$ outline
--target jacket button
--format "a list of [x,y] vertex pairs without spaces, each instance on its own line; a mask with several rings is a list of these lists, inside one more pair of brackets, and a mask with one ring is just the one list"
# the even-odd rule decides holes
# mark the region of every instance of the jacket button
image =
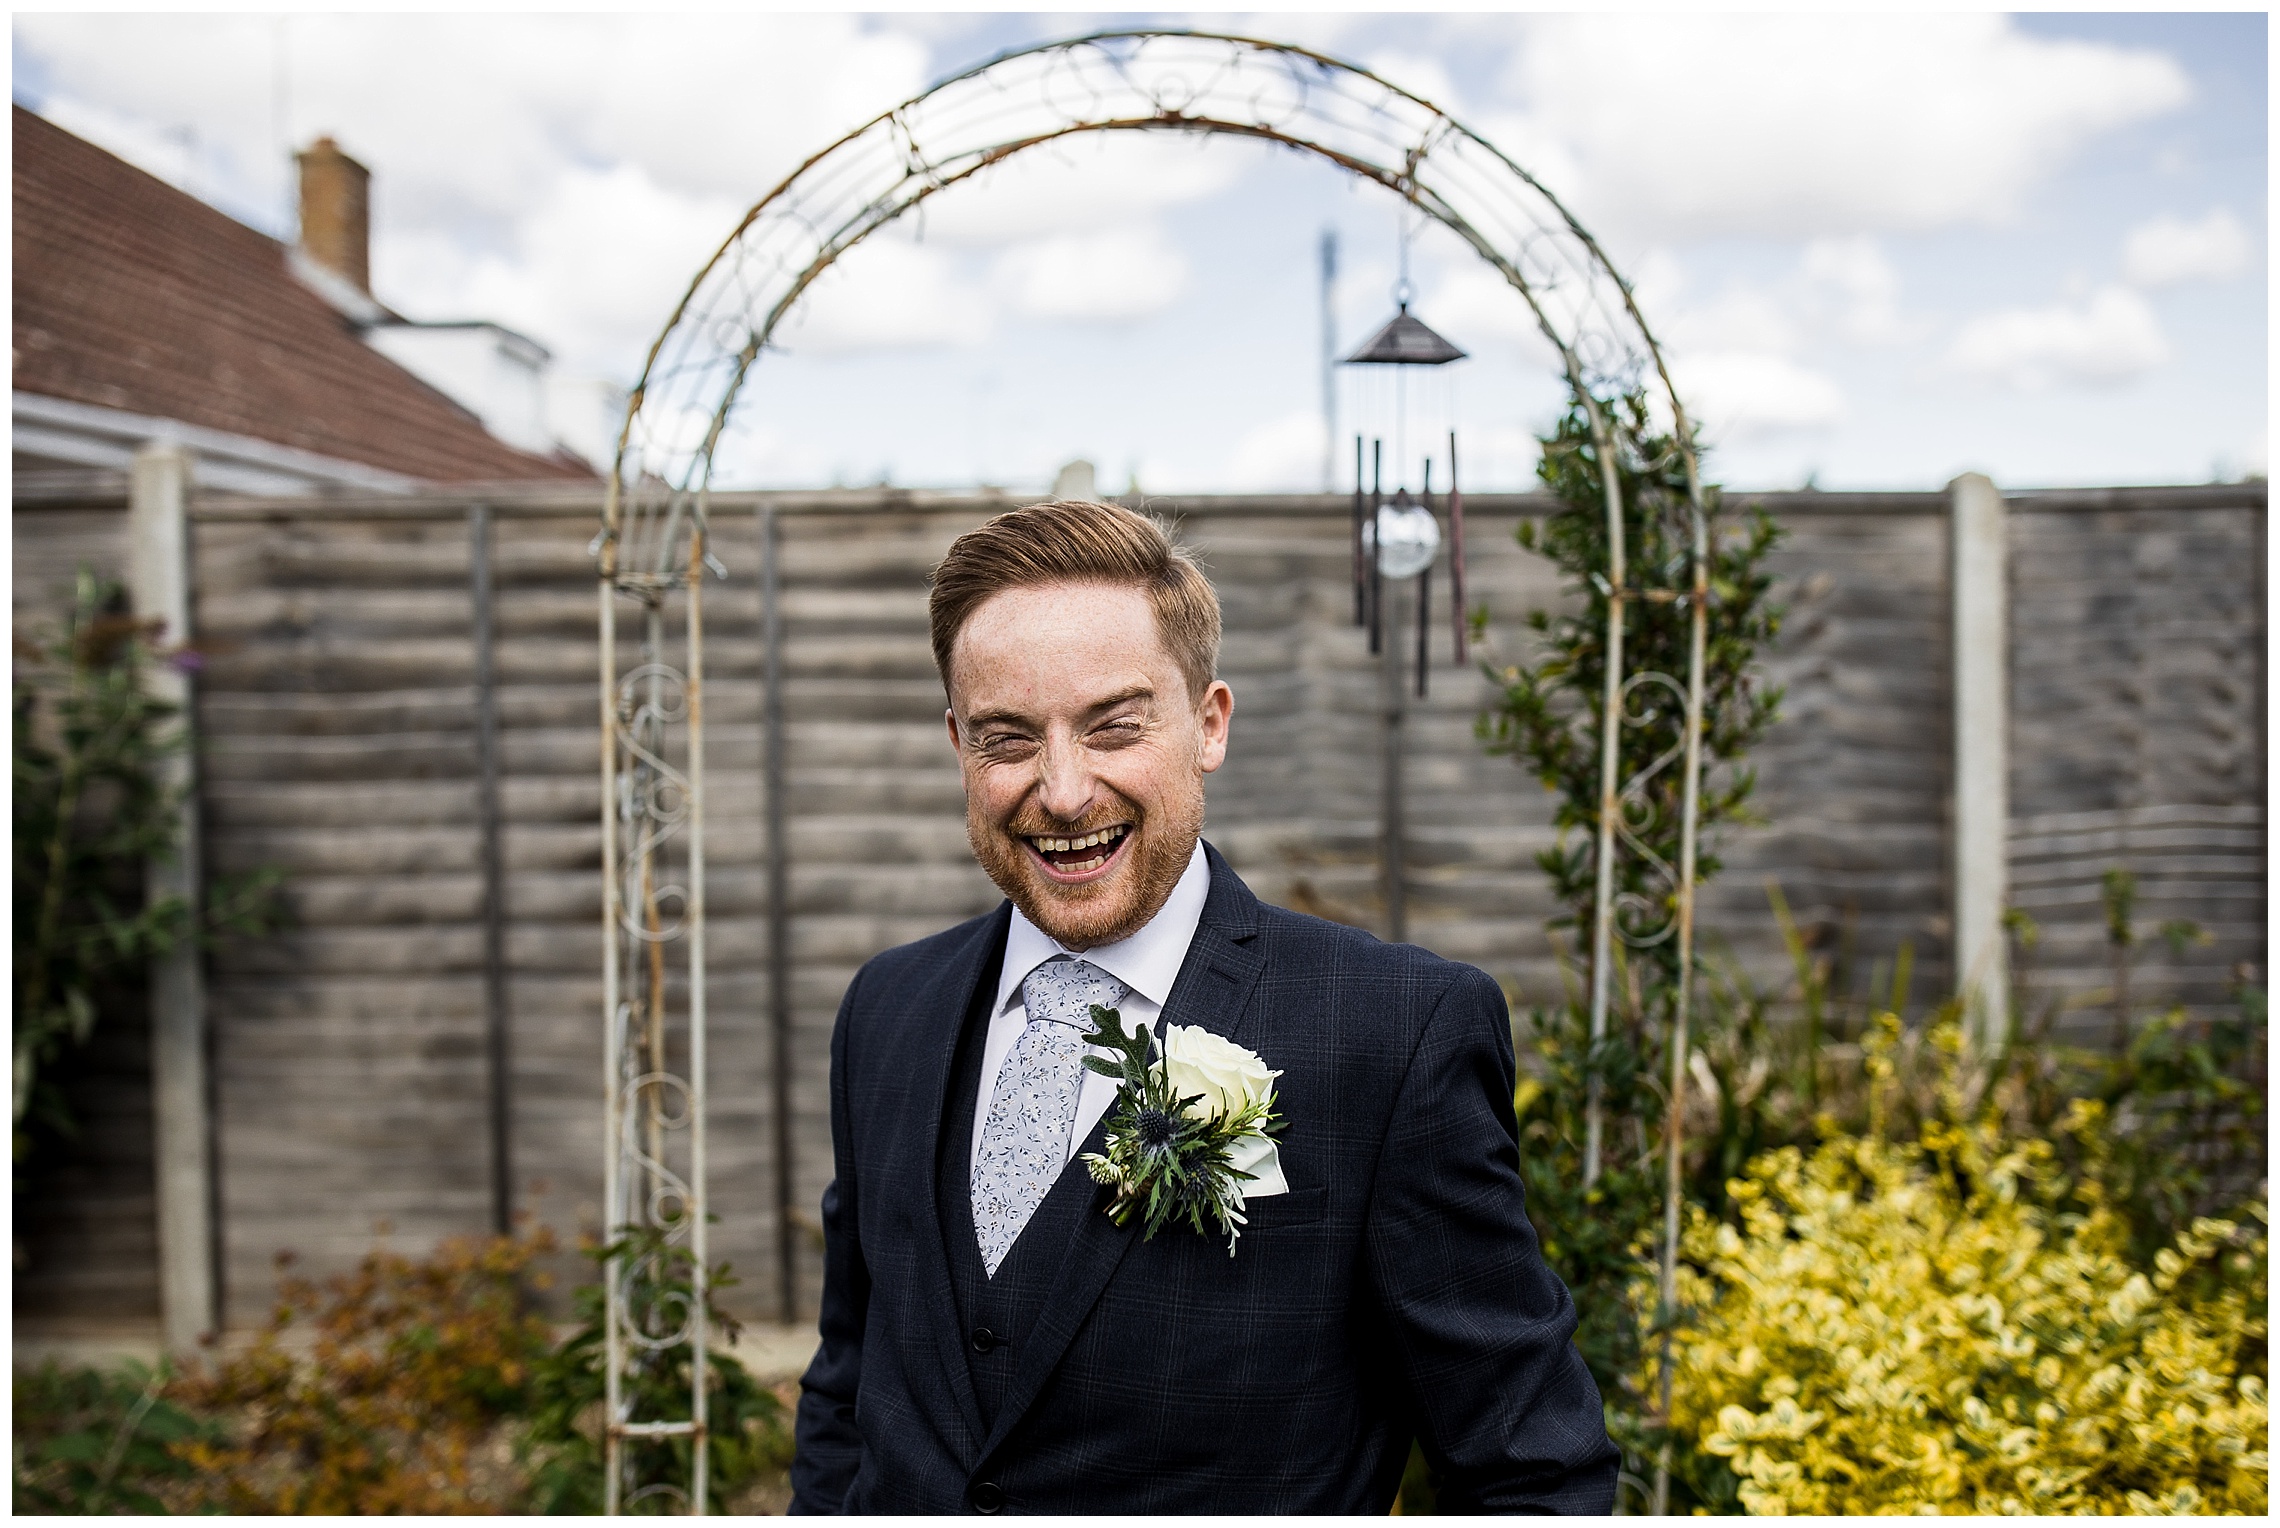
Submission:
[[973,1351],[978,1354],[987,1354],[1003,1344],[1003,1340],[986,1327],[978,1327],[971,1332],[970,1340]]
[[993,1482],[984,1481],[976,1484],[971,1488],[970,1499],[974,1509],[981,1514],[994,1514],[1000,1511],[1005,1503],[1005,1495],[1001,1487]]

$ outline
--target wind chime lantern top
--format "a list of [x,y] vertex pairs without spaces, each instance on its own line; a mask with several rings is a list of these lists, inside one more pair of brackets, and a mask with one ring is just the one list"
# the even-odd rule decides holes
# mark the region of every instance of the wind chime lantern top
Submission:
[[1343,365],[1366,365],[1438,366],[1467,357],[1467,353],[1411,315],[1405,301],[1400,303],[1396,316],[1375,333],[1366,343],[1345,359]]
[[[1382,576],[1399,580],[1415,576],[1430,568],[1442,544],[1439,525],[1429,506],[1415,502],[1403,488],[1359,530],[1367,557],[1373,551]],[[1342,363],[1347,365],[1440,366],[1466,357],[1467,353],[1408,313],[1406,277],[1396,292],[1397,314]]]

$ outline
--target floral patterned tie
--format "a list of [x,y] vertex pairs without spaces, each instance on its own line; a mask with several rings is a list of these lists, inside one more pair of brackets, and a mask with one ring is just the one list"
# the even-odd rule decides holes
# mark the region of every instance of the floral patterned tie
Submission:
[[1091,1030],[1090,1006],[1120,1007],[1131,989],[1098,967],[1069,956],[1057,956],[1032,970],[1021,986],[1028,1021],[997,1075],[972,1179],[972,1210],[978,1245],[987,1273],[993,1277],[1020,1233],[1066,1165],[1083,1079],[1084,1034]]

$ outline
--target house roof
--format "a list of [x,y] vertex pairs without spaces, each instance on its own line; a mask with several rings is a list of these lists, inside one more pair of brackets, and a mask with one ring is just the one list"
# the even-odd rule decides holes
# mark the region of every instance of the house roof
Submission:
[[286,246],[17,106],[13,115],[13,386],[16,391],[174,420],[434,481],[592,478],[592,470],[567,454],[546,458],[514,449],[489,434],[474,414],[365,344],[350,319],[290,272]]

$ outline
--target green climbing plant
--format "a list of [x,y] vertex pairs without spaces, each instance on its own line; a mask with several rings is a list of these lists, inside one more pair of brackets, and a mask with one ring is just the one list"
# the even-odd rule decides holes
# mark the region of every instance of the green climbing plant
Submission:
[[[1552,561],[1574,601],[1566,610],[1532,610],[1524,622],[1536,636],[1533,655],[1483,667],[1500,692],[1476,727],[1490,753],[1509,757],[1556,796],[1554,824],[1562,836],[1538,858],[1564,911],[1553,926],[1588,929],[1592,913],[1609,604],[1612,594],[1601,450],[1579,401],[1542,440],[1538,476],[1557,506],[1543,520],[1522,520],[1519,545]],[[1704,669],[1702,830],[1747,820],[1756,774],[1739,763],[1777,717],[1782,691],[1764,686],[1756,660],[1778,634],[1785,609],[1771,599],[1773,575],[1767,563],[1782,534],[1762,506],[1730,514],[1716,486],[1702,490],[1710,531],[1709,601]],[[1599,400],[1622,496],[1627,589],[1623,663],[1628,674],[1662,674],[1682,688],[1689,668],[1692,531],[1686,472],[1676,437],[1653,426],[1643,393]],[[1650,683],[1633,690],[1620,740],[1620,778],[1628,781],[1667,755],[1673,760],[1638,786],[1627,816],[1633,835],[1666,866],[1678,861],[1683,779],[1674,751],[1684,742],[1683,691]],[[1616,859],[1616,890],[1633,932],[1668,918],[1674,893],[1645,855],[1625,852]],[[1667,939],[1635,954],[1641,988],[1660,989],[1676,978],[1676,943]],[[1721,869],[1712,841],[1703,843],[1697,878],[1706,882]],[[1476,629],[1485,629],[1486,609],[1475,612]]]
[[159,623],[130,615],[119,587],[82,569],[71,606],[59,625],[16,632],[13,645],[13,866],[15,875],[12,1153],[20,1174],[37,1133],[69,1135],[75,1127],[58,1078],[59,1065],[88,1040],[105,1008],[125,1000],[150,960],[189,940],[262,930],[278,920],[277,874],[267,871],[223,879],[209,888],[200,917],[182,896],[144,897],[145,866],[175,854],[182,789],[168,781],[165,764],[186,746],[176,707],[154,696],[145,675],[152,661],[194,670],[201,660],[191,649],[161,647]]
[[[527,1433],[533,1510],[550,1513],[597,1513],[604,1506],[604,1403],[606,1387],[606,1286],[599,1282],[582,1287],[574,1298],[579,1327],[534,1367]],[[730,1354],[715,1348],[706,1354],[710,1510],[720,1511],[768,1473],[789,1468],[792,1438],[784,1405]],[[631,1308],[688,1311],[696,1300],[694,1255],[658,1228],[635,1228],[588,1253],[601,1268],[616,1261],[622,1278],[632,1281]],[[623,1378],[623,1397],[632,1412],[647,1419],[686,1420],[691,1400],[691,1344],[685,1340],[656,1347],[634,1345]],[[684,1437],[626,1439],[630,1477],[654,1484],[623,1503],[629,1514],[688,1510],[684,1494],[654,1483],[689,1481],[692,1444]],[[738,1282],[725,1261],[710,1270],[704,1293],[709,1326],[720,1338],[733,1342],[740,1324],[714,1302],[715,1293]]]
[[[1612,1407],[1637,1412],[1646,1400],[1632,1391],[1649,1330],[1626,1293],[1661,1221],[1665,1047],[1678,975],[1677,939],[1614,946],[1609,1025],[1594,1043],[1586,995],[1594,889],[1611,564],[1600,445],[1579,399],[1542,440],[1538,477],[1554,502],[1550,514],[1519,526],[1519,545],[1554,564],[1570,597],[1561,609],[1529,612],[1530,652],[1483,664],[1498,693],[1475,729],[1490,754],[1508,757],[1553,794],[1557,843],[1538,857],[1561,911],[1551,924],[1571,980],[1556,1000],[1522,1006],[1526,1058],[1517,1099],[1530,1208],[1549,1260],[1573,1290],[1582,1324],[1575,1339]],[[1625,849],[1614,864],[1620,929],[1642,936],[1674,915],[1675,877],[1656,868],[1679,864],[1693,535],[1686,466],[1676,436],[1654,425],[1643,393],[1598,399],[1621,496],[1626,563],[1624,672],[1669,676],[1631,689],[1619,744],[1620,779],[1646,776],[1630,795],[1625,821],[1647,854]],[[1749,820],[1756,775],[1741,762],[1778,716],[1782,692],[1763,683],[1758,659],[1782,627],[1769,561],[1782,533],[1763,508],[1729,509],[1716,487],[1704,488],[1710,541],[1697,882],[1717,875],[1716,829]],[[1607,1123],[1600,1177],[1584,1185],[1585,1099],[1596,1081]],[[1486,632],[1486,609],[1472,612],[1476,631]]]

